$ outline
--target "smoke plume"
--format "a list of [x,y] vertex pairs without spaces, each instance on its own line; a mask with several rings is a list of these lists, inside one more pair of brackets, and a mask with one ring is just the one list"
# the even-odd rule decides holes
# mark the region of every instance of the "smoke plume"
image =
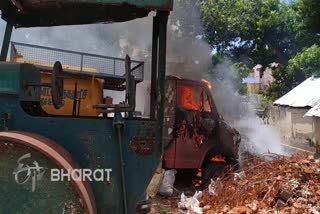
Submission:
[[[277,132],[262,124],[261,121],[255,114],[250,101],[243,104],[240,97],[236,93],[234,82],[237,77],[237,73],[231,66],[226,63],[222,63],[210,69],[212,63],[211,59],[213,50],[203,39],[204,32],[201,22],[200,11],[194,1],[176,0],[173,11],[170,16],[168,27],[167,60],[167,70],[169,75],[174,75],[183,78],[198,80],[204,78],[213,81],[213,93],[216,105],[220,113],[229,123],[237,128],[240,132],[243,140],[242,145],[259,154],[267,152],[283,153],[281,146],[281,137]],[[150,80],[152,31],[152,17],[156,14],[150,13],[148,17],[123,23],[111,24],[101,24],[78,26],[65,26],[45,28],[40,28],[20,29],[14,30],[12,40],[18,42],[40,45],[71,50],[117,57],[124,57],[127,53],[132,59],[145,61],[145,79]],[[137,102],[137,110],[144,111],[149,102],[145,100],[149,82],[145,80],[145,83],[139,84],[137,90],[138,99],[142,102]],[[114,99],[115,103],[123,101],[124,95],[122,94]],[[0,31],[4,32],[5,24],[2,20],[0,23]]]
[[237,73],[233,66],[225,62],[222,62],[213,68],[214,78],[212,81],[214,82],[213,93],[216,105],[220,113],[229,124],[234,126],[240,133],[242,138],[240,151],[248,151],[254,154],[259,155],[270,152],[285,155],[286,152],[281,144],[283,140],[280,133],[273,127],[264,124],[262,119],[256,115],[256,108],[258,108],[260,104],[258,99],[254,96],[242,96],[236,93],[235,82],[237,79]]

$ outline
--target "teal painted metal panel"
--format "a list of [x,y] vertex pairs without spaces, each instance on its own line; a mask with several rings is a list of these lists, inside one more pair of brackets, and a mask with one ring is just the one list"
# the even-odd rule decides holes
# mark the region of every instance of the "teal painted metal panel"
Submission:
[[1,76],[0,81],[0,94],[9,94],[18,95],[20,90],[20,64],[14,64],[4,63],[0,63]]
[[[7,105],[0,105],[0,115],[7,112],[11,113],[12,119],[6,123],[8,130],[16,130],[39,134],[53,140],[65,148],[79,164],[81,168],[98,169],[102,168],[111,169],[111,183],[91,181],[91,185],[95,196],[98,213],[109,213],[120,214],[124,213],[123,206],[123,196],[121,190],[122,182],[121,184],[120,158],[118,153],[119,147],[116,137],[116,133],[114,128],[112,119],[92,118],[35,117],[25,113],[21,108],[18,98],[7,98],[0,96],[0,102]],[[155,150],[153,154],[145,156],[137,154],[129,149],[129,145],[133,136],[154,136],[155,121],[125,120],[122,135],[123,151],[125,171],[125,185],[127,189],[128,209],[129,213],[135,213],[136,204],[140,199],[160,162],[161,156],[161,149],[159,145],[155,145]],[[11,200],[10,206],[15,206],[22,207],[24,204],[15,204],[11,194],[1,196],[1,200]],[[41,188],[40,183],[37,192],[46,191],[45,187]],[[11,209],[6,206],[1,208],[5,210]],[[18,197],[23,198],[24,194]],[[52,192],[53,197],[56,194]],[[24,188],[22,185],[18,187]],[[16,202],[21,202],[22,199]],[[0,168],[0,174],[2,173]]]
[[[20,101],[40,101],[40,87],[35,87],[33,86],[27,87],[27,85],[32,85],[40,83],[40,73],[35,66],[30,64],[26,64],[0,63],[0,70],[1,74],[0,79],[0,94],[17,95],[19,96]],[[26,88],[23,90],[19,90],[23,87]]]
[[20,79],[21,79],[20,83],[20,87],[24,90],[20,90],[19,97],[20,101],[31,101],[35,102],[40,100],[41,88],[42,87],[34,86],[33,85],[38,85],[41,81],[40,73],[39,71],[34,65],[30,64],[21,64]]
[[[53,140],[62,146],[70,153],[72,157],[82,168],[95,170],[96,169],[112,169],[111,178],[111,182],[106,182],[92,181],[91,184],[96,202],[98,213],[113,213],[117,214],[125,213],[123,206],[124,195],[120,189],[125,182],[128,210],[128,214],[135,213],[136,204],[140,199],[160,162],[162,153],[160,142],[155,142],[156,122],[151,120],[146,120],[136,119],[123,121],[123,126],[121,129],[121,136],[122,150],[124,165],[124,183],[121,179],[122,175],[121,170],[121,160],[119,152],[119,145],[113,119],[108,119],[99,117],[95,118],[84,118],[62,117],[40,116],[32,108],[40,99],[35,96],[22,96],[28,89],[23,85],[32,84],[36,84],[40,82],[39,77],[34,75],[36,71],[32,65],[24,64],[9,64],[5,63],[0,65],[0,83],[3,89],[9,89],[4,91],[14,91],[15,95],[0,94],[0,116],[6,115],[10,115],[10,118],[4,122],[1,119],[0,130],[16,130],[39,134]],[[41,207],[41,209],[54,210],[52,213],[57,213],[56,210],[62,210],[63,204],[59,207],[55,206],[57,200],[50,207],[50,201],[43,204],[31,203],[31,201],[40,200],[41,197],[31,196],[34,194],[43,194],[43,198],[47,198],[50,194],[54,199],[63,199],[58,197],[62,192],[58,189],[52,188],[51,183],[42,183],[37,186],[37,192],[31,193],[25,190],[24,185],[14,186],[15,182],[11,180],[10,185],[0,185],[0,191],[7,193],[0,196],[0,208],[4,211],[13,211],[13,213],[36,213],[31,211]],[[131,145],[135,139],[152,139],[153,150],[152,154],[145,155],[135,151]],[[0,175],[4,173],[10,177],[7,173],[13,170],[14,164],[8,164],[5,170],[0,167]],[[32,105],[22,107],[22,103],[31,103]],[[21,102],[22,98],[31,102]],[[47,194],[49,185],[51,193]],[[0,184],[5,184],[3,183],[0,178]],[[11,203],[4,203],[7,201]]]

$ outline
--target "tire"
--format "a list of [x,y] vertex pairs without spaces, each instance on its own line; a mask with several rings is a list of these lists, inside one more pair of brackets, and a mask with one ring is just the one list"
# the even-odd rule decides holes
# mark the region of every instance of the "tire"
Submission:
[[226,163],[220,162],[208,162],[202,169],[202,189],[206,188],[210,183],[211,179],[217,178],[218,177],[222,174],[224,170],[227,165]]
[[231,167],[233,171],[236,171],[240,169],[240,163],[238,159],[232,159],[228,161],[227,160],[227,165]]

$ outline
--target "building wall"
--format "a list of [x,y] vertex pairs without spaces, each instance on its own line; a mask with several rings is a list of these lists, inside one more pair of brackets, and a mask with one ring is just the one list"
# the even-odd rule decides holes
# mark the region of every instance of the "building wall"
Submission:
[[314,127],[315,130],[314,131],[315,134],[314,135],[316,142],[320,143],[320,117],[313,117]]
[[271,120],[270,120],[272,125],[277,127],[282,135],[286,140],[289,140],[292,136],[292,129],[291,112],[287,110],[287,108],[279,106],[272,106],[270,110],[270,114]]
[[266,68],[261,79],[261,85],[263,89],[265,89],[269,87],[272,82],[274,82],[274,79],[272,75],[272,69],[270,68]]
[[314,129],[313,118],[311,117],[304,117],[304,116],[307,112],[309,109],[302,108],[304,109],[291,108],[290,110],[291,114],[292,126],[292,134],[294,138],[303,139],[309,138],[313,138],[314,134]]
[[[314,118],[310,117],[303,117],[309,109],[307,108],[292,108],[280,106],[273,106],[270,111],[271,121],[272,121],[272,125],[277,127],[286,140],[290,141],[293,140],[304,141],[308,138],[313,139],[316,133]],[[318,129],[319,131],[320,125]],[[318,121],[317,124],[318,126]]]
[[260,90],[260,84],[256,83],[248,83],[247,86],[247,91],[249,95],[256,94],[258,94]]

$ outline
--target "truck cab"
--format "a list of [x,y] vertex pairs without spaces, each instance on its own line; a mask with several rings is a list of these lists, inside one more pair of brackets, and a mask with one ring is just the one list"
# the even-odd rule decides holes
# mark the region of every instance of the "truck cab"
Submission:
[[239,144],[241,140],[239,133],[225,122],[218,112],[211,92],[211,84],[205,80],[197,81],[168,76],[166,79],[166,91],[164,126],[163,132],[165,152],[163,159],[163,167],[169,169],[201,169],[211,162],[217,162],[234,163],[238,158],[238,154]]

